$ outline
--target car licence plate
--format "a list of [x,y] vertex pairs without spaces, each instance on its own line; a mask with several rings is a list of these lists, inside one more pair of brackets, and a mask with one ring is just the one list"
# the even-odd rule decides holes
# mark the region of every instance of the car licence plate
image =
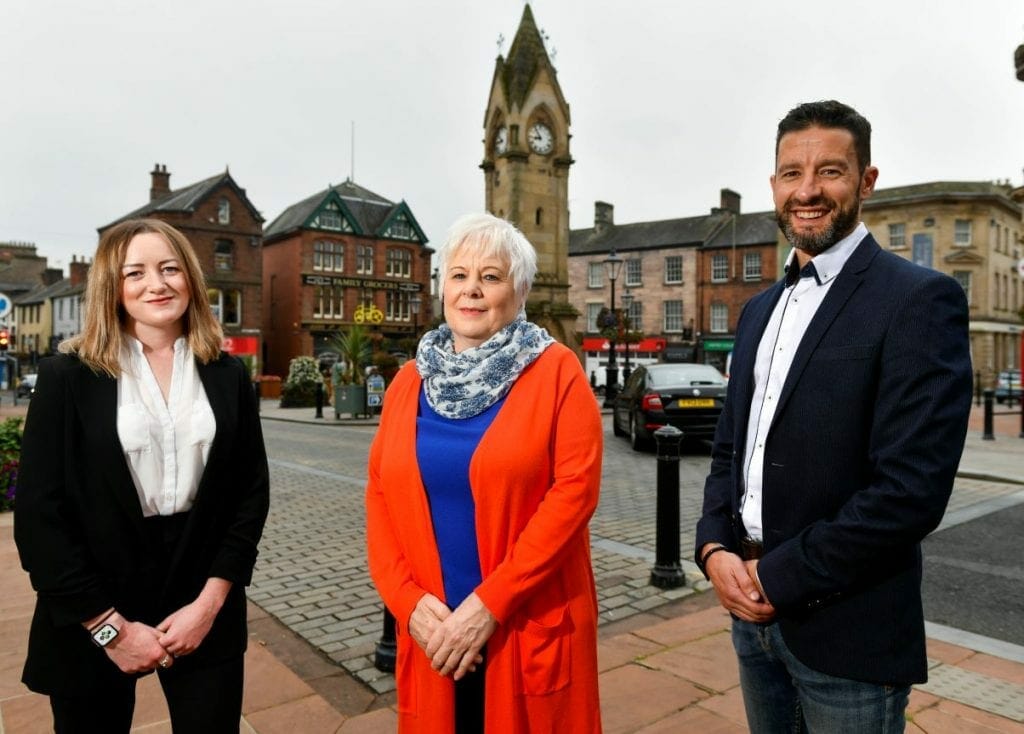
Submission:
[[715,406],[715,401],[712,399],[680,399],[678,402],[678,408],[710,408]]

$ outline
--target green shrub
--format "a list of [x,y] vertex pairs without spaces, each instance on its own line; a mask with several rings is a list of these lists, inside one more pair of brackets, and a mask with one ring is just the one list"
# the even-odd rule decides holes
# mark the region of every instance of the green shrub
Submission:
[[0,512],[14,509],[21,445],[21,418],[9,418],[0,423]]

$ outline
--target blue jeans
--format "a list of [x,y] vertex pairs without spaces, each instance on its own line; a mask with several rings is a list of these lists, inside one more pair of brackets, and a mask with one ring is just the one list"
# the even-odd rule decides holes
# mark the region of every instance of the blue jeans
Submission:
[[784,642],[777,624],[756,624],[733,619],[732,638],[739,662],[740,678],[749,729],[754,734],[898,734],[905,730],[904,714],[910,690],[909,686],[892,687],[835,677],[811,669],[795,658]]

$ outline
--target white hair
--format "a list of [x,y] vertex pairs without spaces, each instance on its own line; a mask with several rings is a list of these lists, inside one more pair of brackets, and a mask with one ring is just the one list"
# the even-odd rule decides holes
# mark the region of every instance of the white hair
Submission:
[[493,255],[508,261],[510,278],[522,311],[537,271],[537,258],[535,249],[522,232],[508,221],[486,213],[475,213],[462,216],[454,222],[449,230],[445,241],[436,252],[438,270],[443,285],[446,273],[447,263],[452,254],[466,247],[475,248],[481,256]]

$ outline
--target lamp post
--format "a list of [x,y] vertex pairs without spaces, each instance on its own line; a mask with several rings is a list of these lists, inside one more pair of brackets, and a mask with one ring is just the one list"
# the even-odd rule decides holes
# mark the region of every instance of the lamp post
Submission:
[[[609,342],[609,356],[606,369],[606,378],[604,407],[609,408],[613,407],[616,391],[616,386],[618,379],[618,370],[616,360],[616,335],[614,329]],[[615,283],[623,263],[623,259],[617,256],[615,250],[612,250],[609,256],[603,260],[611,288],[611,312],[614,317],[615,311]]]
[[422,303],[422,299],[419,292],[415,292],[410,298],[410,307],[413,317],[413,337],[415,340],[418,336],[418,316]]
[[635,298],[627,286],[624,290],[622,298],[623,322],[625,327],[624,332],[625,336],[624,349],[623,384],[627,382],[631,374],[630,355],[629,351],[630,327],[629,310]]

